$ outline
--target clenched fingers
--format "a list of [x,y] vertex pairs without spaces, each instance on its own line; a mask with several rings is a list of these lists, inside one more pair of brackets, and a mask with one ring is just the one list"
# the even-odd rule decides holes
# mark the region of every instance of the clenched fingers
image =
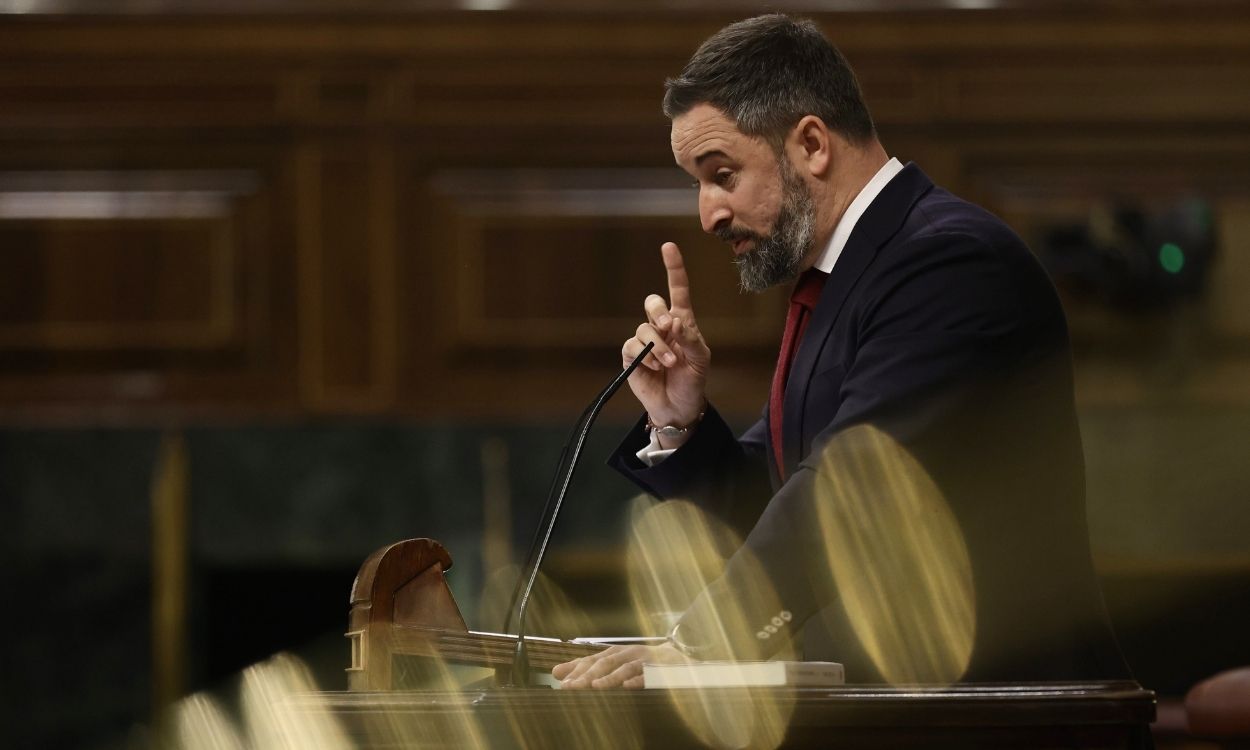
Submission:
[[622,355],[623,365],[628,365],[642,350],[649,343],[653,343],[654,347],[643,361],[643,365],[652,370],[658,371],[676,364],[678,360],[672,348],[664,340],[664,336],[649,323],[645,323],[640,325],[636,331],[635,337],[626,341],[622,348]]
[[644,310],[648,320],[658,331],[667,332],[673,320],[668,304],[662,297],[656,294],[651,294],[644,301]]

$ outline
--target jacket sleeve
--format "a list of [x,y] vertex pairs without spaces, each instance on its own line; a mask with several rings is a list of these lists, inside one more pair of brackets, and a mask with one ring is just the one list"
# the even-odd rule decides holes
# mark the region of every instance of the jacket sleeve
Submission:
[[727,523],[743,538],[751,530],[772,494],[769,479],[769,469],[765,459],[764,440],[766,422],[762,419],[736,440],[725,420],[710,403],[703,419],[688,441],[681,448],[653,467],[647,467],[635,457],[637,450],[648,443],[644,418],[639,420],[607,462],[648,493],[659,499],[687,499]]

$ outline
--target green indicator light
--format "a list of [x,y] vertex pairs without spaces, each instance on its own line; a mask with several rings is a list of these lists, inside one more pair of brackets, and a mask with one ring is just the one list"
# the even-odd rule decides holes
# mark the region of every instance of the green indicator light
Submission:
[[1185,261],[1185,256],[1183,251],[1178,245],[1169,242],[1162,245],[1159,250],[1158,257],[1159,263],[1166,272],[1173,274],[1179,273],[1183,268]]

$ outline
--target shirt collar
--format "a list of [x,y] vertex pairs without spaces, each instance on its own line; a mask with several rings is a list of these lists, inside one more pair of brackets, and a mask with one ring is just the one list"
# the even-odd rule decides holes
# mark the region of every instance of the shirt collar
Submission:
[[903,166],[897,158],[890,158],[869,181],[849,205],[836,226],[828,244],[813,267],[825,273],[830,273],[841,254],[856,224],[868,207],[894,176],[903,170]]

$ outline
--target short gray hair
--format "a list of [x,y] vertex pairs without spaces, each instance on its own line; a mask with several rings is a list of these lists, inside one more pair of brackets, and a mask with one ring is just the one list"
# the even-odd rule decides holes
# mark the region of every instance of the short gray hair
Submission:
[[796,20],[781,14],[770,14],[739,21],[720,30],[701,45],[678,76],[665,81],[664,113],[672,120],[701,103],[709,103],[734,121],[740,132],[763,137],[778,149],[789,129],[807,114],[819,116],[831,130],[860,145],[875,136],[875,129],[854,74],[843,55],[810,20]]

